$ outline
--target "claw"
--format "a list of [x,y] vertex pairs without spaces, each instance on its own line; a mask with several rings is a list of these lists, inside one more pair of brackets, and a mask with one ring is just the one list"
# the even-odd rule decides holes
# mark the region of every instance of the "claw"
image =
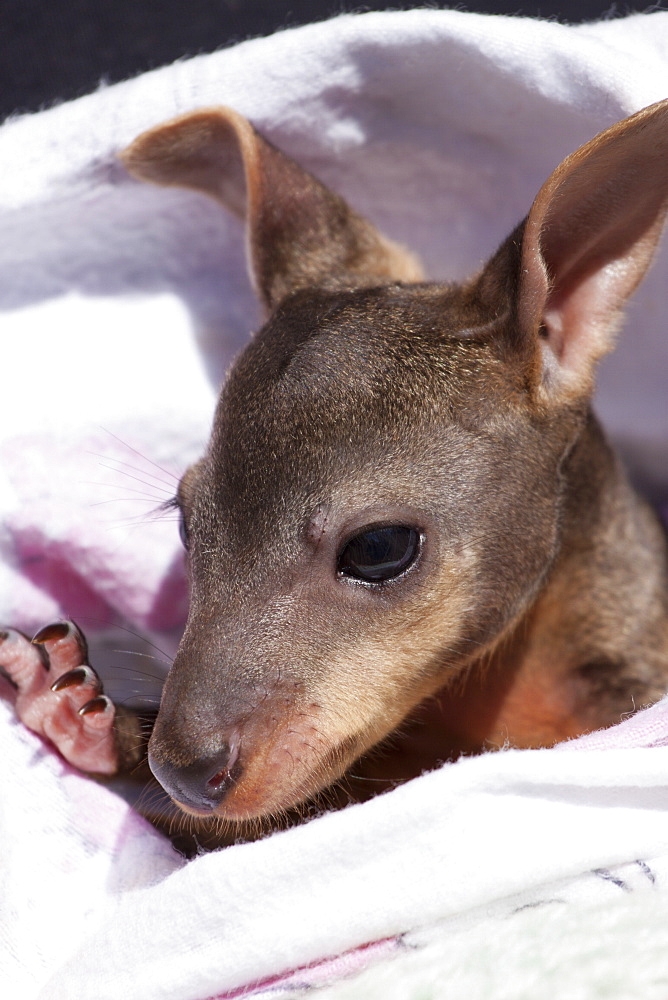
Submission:
[[85,663],[88,657],[87,643],[82,633],[75,623],[68,621],[58,621],[45,626],[38,631],[32,640],[33,646],[47,654],[53,654],[54,648],[63,649],[67,646],[71,649],[70,662]]
[[106,711],[112,704],[109,698],[103,695],[99,695],[87,702],[79,709],[78,714],[82,716],[90,714],[100,713]]
[[51,686],[51,691],[58,692],[70,687],[86,684],[97,687],[101,687],[100,681],[96,673],[89,667],[84,665],[72,669],[61,675]]
[[70,625],[66,622],[55,622],[41,628],[32,639],[32,643],[39,645],[49,641],[56,641],[65,638],[68,634],[70,630]]

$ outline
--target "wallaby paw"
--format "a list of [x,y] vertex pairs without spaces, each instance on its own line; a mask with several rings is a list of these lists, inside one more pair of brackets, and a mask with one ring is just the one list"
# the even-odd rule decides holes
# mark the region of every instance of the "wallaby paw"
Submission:
[[19,719],[29,728],[52,743],[66,760],[78,769],[96,774],[113,775],[118,769],[119,757],[114,727],[115,711],[113,702],[103,694],[101,680],[87,662],[87,646],[83,635],[74,623],[61,621],[42,628],[31,641],[14,629],[0,629],[0,668],[17,690],[15,706]]

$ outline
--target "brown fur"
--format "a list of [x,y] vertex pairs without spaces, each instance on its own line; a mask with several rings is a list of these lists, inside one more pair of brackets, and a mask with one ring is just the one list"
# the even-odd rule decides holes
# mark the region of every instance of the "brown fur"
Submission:
[[[216,806],[186,809],[235,821],[281,815],[346,775],[348,793],[358,798],[454,755],[504,745],[542,747],[608,724],[664,695],[668,687],[668,610],[665,539],[653,514],[633,493],[590,408],[594,363],[611,346],[621,309],[649,264],[668,203],[668,102],[617,124],[563,162],[543,186],[528,216],[478,276],[463,286],[422,282],[415,258],[378,234],[343,202],[262,138],[236,113],[217,108],[184,116],[139,138],[123,156],[130,171],[144,180],[193,187],[247,214],[252,275],[268,311],[268,321],[240,356],[223,388],[207,453],[185,476],[177,497],[189,538],[191,608],[183,640],[167,680],[150,747],[151,765],[178,801],[179,775],[225,757],[227,746],[239,749]],[[402,577],[371,587],[337,574],[337,554],[353,534],[376,524],[404,524],[420,529],[421,555]]]

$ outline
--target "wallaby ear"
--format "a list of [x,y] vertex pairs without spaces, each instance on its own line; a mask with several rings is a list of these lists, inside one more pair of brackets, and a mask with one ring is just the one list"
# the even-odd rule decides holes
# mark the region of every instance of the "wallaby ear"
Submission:
[[272,309],[289,293],[305,286],[375,285],[389,281],[414,281],[422,279],[420,265],[412,254],[382,236],[340,198],[256,132],[247,120],[228,108],[212,108],[189,113],[141,134],[120,156],[131,175],[156,184],[192,188],[215,198],[247,221],[251,273],[258,293],[266,307]]
[[651,106],[604,131],[563,161],[541,188],[524,225],[517,315],[522,335],[541,339],[541,385],[549,396],[562,392],[579,395],[591,392],[594,363],[611,348],[624,303],[642,279],[650,263],[660,235],[668,203],[668,100]]

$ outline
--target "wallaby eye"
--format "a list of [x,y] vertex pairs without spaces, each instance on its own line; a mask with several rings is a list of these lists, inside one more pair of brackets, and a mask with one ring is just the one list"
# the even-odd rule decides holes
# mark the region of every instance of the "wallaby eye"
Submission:
[[179,533],[180,539],[185,550],[188,550],[189,546],[189,536],[183,513],[184,512],[180,512],[179,521]]
[[412,564],[418,553],[420,542],[420,534],[416,529],[405,526],[388,526],[368,530],[352,538],[345,546],[338,560],[338,572],[343,575],[367,582],[374,583],[387,581],[400,575]]

